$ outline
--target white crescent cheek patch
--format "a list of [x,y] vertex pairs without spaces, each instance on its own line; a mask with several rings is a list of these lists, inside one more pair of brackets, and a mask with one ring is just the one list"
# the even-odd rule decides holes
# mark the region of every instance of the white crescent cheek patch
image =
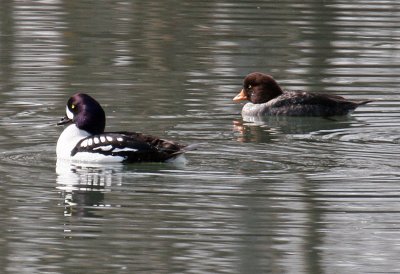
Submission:
[[66,114],[68,118],[72,120],[74,116],[74,115],[69,109],[67,105],[66,107]]

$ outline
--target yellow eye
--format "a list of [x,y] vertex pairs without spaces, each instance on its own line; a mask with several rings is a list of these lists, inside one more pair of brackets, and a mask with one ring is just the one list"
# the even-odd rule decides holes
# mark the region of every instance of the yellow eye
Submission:
[[73,104],[71,105],[71,109],[75,109],[76,106]]
[[252,85],[248,85],[248,89],[251,89],[252,87]]

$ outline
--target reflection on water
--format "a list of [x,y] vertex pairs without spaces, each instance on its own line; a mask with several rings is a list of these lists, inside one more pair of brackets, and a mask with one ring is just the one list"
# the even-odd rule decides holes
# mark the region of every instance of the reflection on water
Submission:
[[295,135],[310,139],[322,135],[326,136],[335,132],[342,133],[347,129],[355,126],[356,119],[348,117],[333,117],[329,118],[319,117],[296,117],[274,116],[265,116],[263,117],[245,117],[241,120],[237,120],[233,121],[234,131],[240,133],[237,141],[246,142],[267,142],[275,140],[283,135],[287,135],[291,136]]
[[[293,1],[188,1],[184,3],[164,1],[120,1],[116,2],[46,0],[42,1],[3,1],[0,10],[0,168],[0,203],[2,215],[0,222],[0,273],[333,273],[400,272],[397,256],[400,252],[399,217],[399,104],[400,64],[398,22],[400,5],[395,1]],[[96,97],[104,106],[108,120],[107,129],[139,131],[188,144],[203,143],[199,150],[188,153],[186,165],[150,164],[108,166],[60,165],[55,158],[55,143],[62,129],[54,126],[64,112],[66,99],[77,91],[84,91]],[[241,107],[230,100],[241,87],[243,77],[254,70],[274,75],[285,88],[336,94],[354,100],[368,98],[376,100],[343,119],[272,117],[255,120],[240,116]]]
[[61,190],[62,197],[64,198],[64,216],[95,217],[96,214],[92,208],[110,206],[104,203],[104,194],[111,191],[111,187],[117,185],[117,186],[122,184],[122,174],[121,176],[122,165],[109,166],[77,165],[66,162],[58,161],[56,169],[57,175],[57,189]]

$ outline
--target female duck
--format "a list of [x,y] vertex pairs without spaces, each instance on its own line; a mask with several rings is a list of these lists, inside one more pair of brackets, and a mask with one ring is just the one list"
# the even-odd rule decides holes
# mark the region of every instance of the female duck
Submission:
[[88,162],[161,162],[175,158],[181,154],[193,148],[194,146],[187,146],[152,136],[134,132],[104,132],[106,121],[104,110],[96,100],[87,94],[77,93],[68,100],[66,107],[66,115],[57,125],[71,124],[63,131],[58,140],[56,150],[58,159]]
[[371,102],[370,100],[360,101],[350,101],[340,96],[324,94],[312,93],[301,91],[283,91],[272,76],[257,72],[255,72],[246,76],[243,84],[243,88],[237,96],[232,99],[236,102],[246,100],[251,101],[242,108],[242,116],[282,115],[291,116],[320,116],[325,117],[346,115],[352,112],[359,106]]

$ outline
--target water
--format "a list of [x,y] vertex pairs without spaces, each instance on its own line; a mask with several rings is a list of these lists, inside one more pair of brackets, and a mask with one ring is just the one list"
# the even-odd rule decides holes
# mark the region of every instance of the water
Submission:
[[[0,10],[0,182],[0,273],[396,273],[400,272],[398,257],[400,253],[399,118],[400,34],[399,30],[400,4],[395,1],[273,1],[122,1],[114,2],[53,0],[49,1],[3,1]],[[109,130],[134,130],[188,143],[202,143],[200,149],[186,154],[186,163],[166,164],[155,163],[105,166],[56,164],[55,143],[62,129],[54,125],[63,114],[67,98],[76,91],[86,91],[101,102],[107,114]],[[232,103],[246,73],[260,71],[272,74],[283,87],[336,94],[353,99],[372,99],[376,101],[360,108],[350,117],[337,119],[272,117],[259,121],[243,120],[240,114],[241,105]]]

